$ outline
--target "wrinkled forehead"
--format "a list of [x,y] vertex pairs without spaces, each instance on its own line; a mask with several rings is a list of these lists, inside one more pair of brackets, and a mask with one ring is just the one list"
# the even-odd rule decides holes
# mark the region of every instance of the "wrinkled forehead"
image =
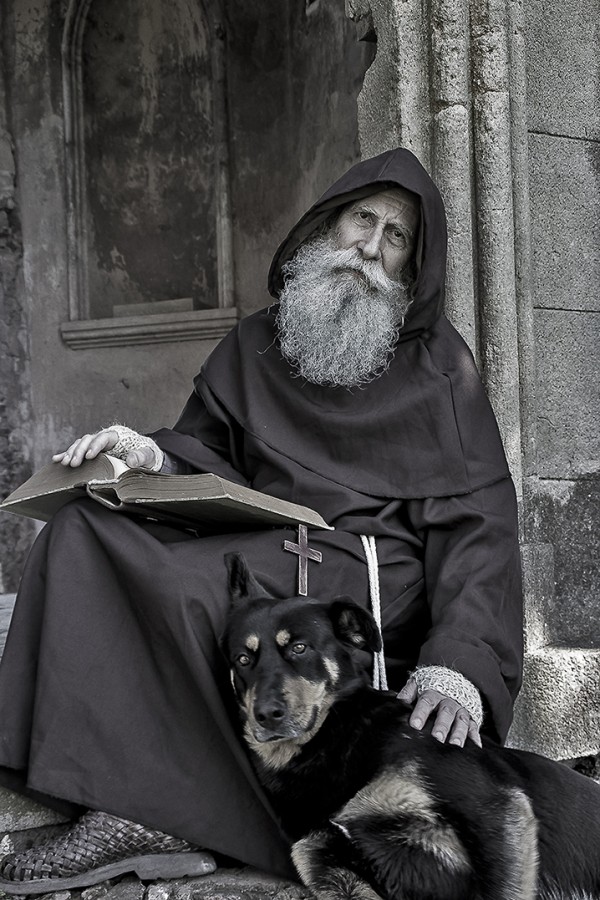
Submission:
[[419,198],[411,192],[399,187],[377,191],[349,204],[341,211],[340,215],[364,207],[372,210],[379,217],[396,224],[402,225],[413,234],[417,232],[420,216],[420,205]]

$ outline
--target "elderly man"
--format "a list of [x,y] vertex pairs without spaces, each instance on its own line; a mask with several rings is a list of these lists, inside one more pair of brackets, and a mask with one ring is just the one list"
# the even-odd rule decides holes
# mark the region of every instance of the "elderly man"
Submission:
[[[315,507],[336,530],[309,532],[310,547],[321,552],[322,562],[309,562],[309,594],[324,598],[343,593],[369,604],[369,571],[378,570],[385,666],[389,686],[414,705],[411,723],[457,745],[479,740],[480,729],[502,741],[506,737],[521,671],[521,597],[515,497],[495,421],[467,347],[442,314],[446,243],[444,208],[434,184],[412,154],[399,148],[354,166],[306,213],[277,251],[270,273],[269,288],[279,303],[242,321],[209,358],[174,429],[164,429],[147,438],[119,425],[79,439],[53,459],[72,467],[106,449],[129,463],[170,472],[210,471],[281,498]],[[63,508],[39,536],[27,564],[0,675],[0,758],[5,783],[35,791],[49,802],[70,801],[72,812],[91,809],[61,841],[5,859],[0,888],[21,895],[89,884],[135,866],[132,855],[156,862],[155,875],[167,875],[196,846],[275,872],[288,872],[286,844],[238,741],[218,639],[227,609],[226,550],[242,550],[257,577],[276,597],[296,594],[298,557],[287,551],[297,537],[293,529],[275,528],[250,533],[195,535],[165,525],[122,517],[85,500]],[[73,863],[74,847],[86,849]],[[129,838],[142,833],[132,851]]]

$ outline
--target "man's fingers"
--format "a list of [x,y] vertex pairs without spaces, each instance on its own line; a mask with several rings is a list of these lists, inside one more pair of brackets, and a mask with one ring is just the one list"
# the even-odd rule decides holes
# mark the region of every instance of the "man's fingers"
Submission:
[[89,445],[92,435],[85,435],[73,442],[62,455],[61,464],[65,466],[71,466],[76,467],[80,464]]
[[[445,742],[453,727],[460,708],[459,704],[455,701],[450,699],[444,699],[439,705],[435,721],[432,730],[432,736],[441,742]],[[465,739],[466,737],[466,728],[465,730]]]
[[397,699],[409,704],[412,704],[417,699],[418,691],[416,683],[413,679],[409,679],[403,688],[397,695]]
[[137,467],[152,468],[155,464],[157,462],[155,453],[151,446],[149,446],[130,451],[126,458],[127,465],[133,468]]
[[52,456],[52,462],[60,462],[64,465],[68,465],[71,459],[72,453],[77,444],[79,439],[74,442],[64,451],[57,453]]
[[408,723],[417,730],[421,730],[432,713],[439,705],[443,699],[443,695],[436,691],[431,690],[427,690],[420,696],[411,716]]
[[[67,450],[53,455],[52,460],[65,466],[78,467],[86,459],[92,459],[102,452],[110,452],[119,441],[119,433],[109,428],[96,433],[84,435],[73,442]],[[155,451],[151,445],[130,451],[126,458],[127,465],[131,467],[153,468],[157,461]]]
[[114,447],[118,440],[118,434],[108,429],[93,435],[91,440],[85,453],[85,458],[91,459],[97,457],[100,452],[107,452]]
[[[447,741],[454,745],[463,747],[469,737],[476,745],[481,746],[481,740],[478,727],[472,719],[468,711],[462,707],[458,702],[434,690],[426,690],[420,696],[409,719],[409,724],[417,730],[421,730],[429,718],[435,713],[435,720],[431,730],[432,736],[442,743]],[[410,684],[410,680],[397,697],[405,699],[404,695]]]
[[460,707],[456,714],[448,739],[448,743],[458,746],[464,747],[468,735],[470,730],[470,725],[472,721],[467,711]]
[[107,430],[91,434],[87,434],[77,439],[69,446],[67,450],[56,454],[51,458],[55,462],[59,462],[64,466],[79,467],[85,458],[93,458],[101,452],[113,448],[118,439],[118,435],[114,431]]
[[470,718],[468,730],[468,735],[469,739],[473,741],[477,746],[481,748],[482,744],[481,737],[479,732],[479,728],[475,722]]

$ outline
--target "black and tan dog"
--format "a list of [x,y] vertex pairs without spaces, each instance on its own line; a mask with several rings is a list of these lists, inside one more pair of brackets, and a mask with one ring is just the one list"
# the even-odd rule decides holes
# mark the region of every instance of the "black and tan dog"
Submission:
[[299,597],[274,601],[254,579],[240,554],[227,554],[233,605],[224,640],[247,739],[259,776],[294,843],[291,854],[302,881],[322,900],[530,900],[600,900],[600,787],[591,780],[541,756],[502,748],[484,741],[483,751],[474,745],[457,749],[408,726],[408,708],[391,694],[371,690],[353,662],[351,647],[379,650],[380,638],[371,615],[345,597],[327,603]]

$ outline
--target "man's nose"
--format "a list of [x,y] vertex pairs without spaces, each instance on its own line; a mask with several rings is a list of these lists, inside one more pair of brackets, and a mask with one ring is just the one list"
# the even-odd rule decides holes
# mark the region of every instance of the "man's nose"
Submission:
[[381,259],[381,251],[382,235],[377,229],[373,229],[368,236],[364,237],[357,242],[357,247],[360,251],[364,259],[370,259],[377,260]]

